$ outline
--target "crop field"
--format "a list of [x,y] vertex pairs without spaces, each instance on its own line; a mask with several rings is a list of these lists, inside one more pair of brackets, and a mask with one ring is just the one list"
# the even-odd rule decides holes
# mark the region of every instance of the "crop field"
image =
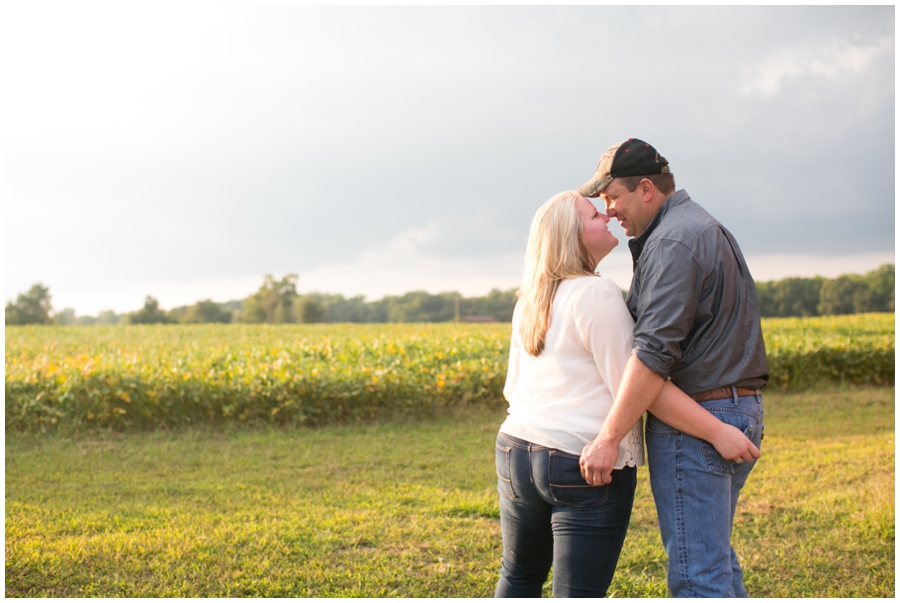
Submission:
[[891,314],[867,314],[805,318],[770,318],[761,320],[770,371],[768,388],[797,389],[824,383],[836,383],[892,385],[894,380],[895,315]]
[[[420,325],[6,327],[6,596],[49,597],[479,597],[492,595],[499,566],[500,542],[492,441],[506,411],[502,394],[510,325]],[[769,319],[762,321],[772,375],[766,391],[766,433],[761,461],[741,497],[733,538],[746,572],[751,597],[894,597],[894,314],[806,319]],[[665,563],[645,468],[641,472],[629,534],[610,594],[621,597],[666,596]]]
[[[6,327],[6,429],[39,430],[96,426],[119,429],[229,423],[265,423],[281,425],[317,425],[335,421],[370,419],[384,415],[429,413],[444,408],[484,404],[501,406],[510,332],[509,324],[317,325],[168,325],[93,327]],[[763,328],[771,373],[769,388],[794,390],[824,383],[888,385],[894,382],[894,314],[873,314],[835,317],[763,319]]]
[[[420,419],[360,422],[316,428],[228,425],[140,431],[87,430],[77,434],[6,432],[5,595],[11,597],[491,597],[498,578],[501,548],[493,439],[506,411],[484,405]],[[763,455],[742,492],[732,540],[745,572],[747,588],[753,597],[894,597],[894,389],[889,387],[841,386],[766,395]],[[617,597],[666,597],[666,556],[661,544],[645,466],[641,468],[629,531],[609,595]]]

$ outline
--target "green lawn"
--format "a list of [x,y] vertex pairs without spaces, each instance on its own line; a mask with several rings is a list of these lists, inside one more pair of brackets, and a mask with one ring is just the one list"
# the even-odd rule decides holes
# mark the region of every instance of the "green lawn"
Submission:
[[[505,410],[500,406],[420,420],[296,430],[256,429],[62,435],[6,434],[6,596],[53,597],[218,597],[241,596],[288,597],[491,597],[498,571],[501,550],[492,443]],[[847,388],[765,396],[766,424],[763,457],[745,489],[736,521],[735,545],[744,565],[751,597],[894,597],[894,388]],[[646,469],[642,469],[631,529],[610,595],[615,596],[666,596],[665,559],[656,528]]]

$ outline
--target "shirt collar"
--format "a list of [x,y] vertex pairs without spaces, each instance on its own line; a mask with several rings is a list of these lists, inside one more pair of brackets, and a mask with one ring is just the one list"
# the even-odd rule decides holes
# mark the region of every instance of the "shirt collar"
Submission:
[[671,208],[689,200],[689,196],[685,190],[682,189],[675,192],[667,198],[656,213],[648,226],[640,236],[631,239],[627,242],[633,258],[633,270],[635,270],[641,254],[647,241],[652,233],[658,226]]

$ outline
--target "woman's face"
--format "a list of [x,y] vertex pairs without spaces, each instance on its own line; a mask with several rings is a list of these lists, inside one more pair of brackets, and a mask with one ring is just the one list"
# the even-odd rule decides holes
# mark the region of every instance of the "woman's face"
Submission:
[[609,231],[608,226],[609,219],[605,214],[598,212],[594,205],[584,196],[579,195],[576,201],[576,207],[583,219],[583,238],[595,267],[618,243],[618,239]]

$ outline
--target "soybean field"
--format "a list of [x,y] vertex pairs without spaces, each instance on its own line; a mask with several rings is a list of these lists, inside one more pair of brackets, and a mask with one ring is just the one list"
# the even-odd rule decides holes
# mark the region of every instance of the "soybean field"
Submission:
[[[6,327],[6,429],[27,431],[96,426],[123,429],[230,423],[264,423],[280,425],[318,425],[335,421],[364,420],[386,415],[431,413],[449,407],[504,404],[502,397],[510,334],[509,324],[442,324],[204,325],[146,325],[98,327]],[[770,368],[769,389],[797,390],[820,384],[890,385],[894,382],[894,314],[869,314],[834,317],[763,319],[763,328]]]

